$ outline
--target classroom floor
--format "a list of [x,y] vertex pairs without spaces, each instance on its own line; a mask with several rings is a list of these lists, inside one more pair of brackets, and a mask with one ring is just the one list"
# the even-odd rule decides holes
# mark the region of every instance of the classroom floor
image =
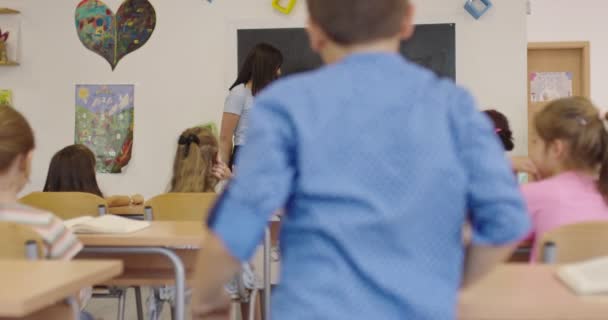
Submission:
[[[87,306],[86,310],[93,315],[95,319],[112,320],[117,320],[118,300],[110,298],[104,299],[97,298],[91,300]],[[125,320],[137,320],[136,308],[134,290],[130,289],[127,296],[126,307]],[[144,319],[148,320],[148,315],[146,302],[150,291],[146,288],[142,289],[144,309]],[[169,306],[164,306],[161,320],[171,320]],[[189,314],[187,314],[187,319],[191,318]]]

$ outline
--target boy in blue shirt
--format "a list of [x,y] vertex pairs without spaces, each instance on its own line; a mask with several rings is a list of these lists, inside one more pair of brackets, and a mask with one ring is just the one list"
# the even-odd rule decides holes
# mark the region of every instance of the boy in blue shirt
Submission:
[[[199,259],[193,304],[195,319],[213,319],[225,317],[225,301],[221,297],[221,287],[237,272],[241,261],[249,260],[261,240],[269,217],[279,208],[286,208],[281,238],[282,266],[281,283],[273,293],[272,316],[276,320],[325,319],[339,320],[366,319],[455,319],[458,290],[482,276],[507,257],[516,242],[527,234],[529,226],[517,184],[489,122],[476,108],[472,97],[464,90],[401,57],[398,53],[399,43],[413,34],[413,7],[405,0],[307,0],[310,16],[309,31],[312,48],[321,54],[327,66],[319,70],[279,81],[257,97],[252,112],[248,140],[237,160],[238,173],[211,213],[210,232]],[[472,227],[472,245],[463,247],[462,230],[468,220]]]

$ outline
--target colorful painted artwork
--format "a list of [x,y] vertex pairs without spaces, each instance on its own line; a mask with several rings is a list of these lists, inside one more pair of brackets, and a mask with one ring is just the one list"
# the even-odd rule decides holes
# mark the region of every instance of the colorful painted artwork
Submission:
[[113,71],[122,58],[144,46],[151,37],[156,25],[156,15],[154,7],[148,0],[125,0],[115,14],[102,0],[82,0],[76,9],[75,22],[78,35],[85,47],[103,57],[111,66]]
[[133,143],[134,113],[134,85],[76,85],[76,120],[75,143],[87,145],[96,155],[97,161],[97,172],[104,173],[121,173],[123,168],[128,164],[131,158]]
[[0,105],[3,106],[13,106],[12,95],[12,90],[0,89]]

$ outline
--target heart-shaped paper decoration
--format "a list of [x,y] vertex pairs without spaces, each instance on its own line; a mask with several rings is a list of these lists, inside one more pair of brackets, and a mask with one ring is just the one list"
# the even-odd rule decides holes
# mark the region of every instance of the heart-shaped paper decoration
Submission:
[[76,10],[76,25],[78,36],[85,47],[105,58],[110,64],[113,70],[124,56],[142,47],[150,38],[156,26],[156,15],[153,5],[147,0],[127,0],[122,3],[116,15],[101,0],[82,0]]
[[289,14],[294,9],[297,0],[285,0],[290,2],[285,6],[282,6],[280,2],[282,1],[280,0],[273,0],[272,4],[275,9],[284,14]]

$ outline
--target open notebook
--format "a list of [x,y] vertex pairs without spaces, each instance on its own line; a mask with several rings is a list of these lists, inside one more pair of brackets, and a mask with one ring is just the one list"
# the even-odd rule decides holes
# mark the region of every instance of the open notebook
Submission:
[[105,215],[98,217],[92,217],[88,216],[80,217],[64,221],[64,224],[75,233],[94,233],[117,234],[130,233],[142,230],[150,226],[150,223],[145,221],[140,221],[134,220],[112,215]]
[[557,275],[569,288],[579,295],[587,295],[608,294],[608,258],[598,258],[585,262],[567,265],[564,266],[558,269]]

